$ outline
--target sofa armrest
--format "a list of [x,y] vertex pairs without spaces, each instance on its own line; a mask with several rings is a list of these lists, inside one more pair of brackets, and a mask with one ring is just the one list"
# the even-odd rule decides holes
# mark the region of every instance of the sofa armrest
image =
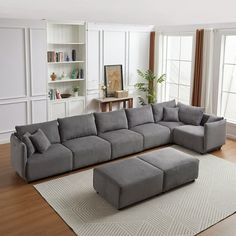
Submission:
[[205,123],[204,128],[204,148],[205,152],[221,147],[224,143],[225,145],[226,137],[226,121],[227,120],[223,119],[222,120],[214,122],[209,123]]
[[27,154],[27,150],[26,146],[21,140],[17,138],[15,134],[12,134],[10,139],[11,147],[11,161],[12,165],[15,170],[22,178],[26,180],[26,172]]

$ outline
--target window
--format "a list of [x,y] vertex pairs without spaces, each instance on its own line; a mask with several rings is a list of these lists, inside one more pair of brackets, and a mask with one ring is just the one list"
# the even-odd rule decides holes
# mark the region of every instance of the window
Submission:
[[235,35],[223,35],[222,38],[221,61],[220,76],[219,103],[219,112],[221,116],[223,116],[229,121],[233,123],[236,123],[236,104],[235,106],[236,98],[236,32]]
[[191,96],[192,74],[193,48],[193,44],[194,34],[185,34],[181,35],[164,35],[163,40],[163,73],[167,75],[164,92],[165,96],[165,100],[175,99],[178,101],[188,104],[190,103]]

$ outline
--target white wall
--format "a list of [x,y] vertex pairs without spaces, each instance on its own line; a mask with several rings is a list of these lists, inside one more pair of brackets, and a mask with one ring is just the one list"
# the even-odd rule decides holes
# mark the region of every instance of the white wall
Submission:
[[[98,111],[99,109],[98,103],[93,98],[99,98],[100,94],[100,85],[104,83],[104,65],[122,64],[123,68],[123,79],[124,89],[128,90],[130,95],[136,96],[136,92],[133,85],[138,81],[137,69],[148,69],[149,63],[149,55],[150,33],[154,28],[151,26],[135,26],[104,24],[98,24],[88,23],[88,32],[87,39],[88,37],[87,59],[88,59],[87,66],[87,108],[86,106],[87,112]],[[134,105],[137,106],[137,99],[135,99]]]
[[33,122],[39,122],[46,121],[47,117],[47,108],[46,69],[46,22],[40,21],[0,20],[0,63],[1,67],[0,88],[0,143],[8,141],[11,134],[14,130],[15,125],[20,125],[29,124]]

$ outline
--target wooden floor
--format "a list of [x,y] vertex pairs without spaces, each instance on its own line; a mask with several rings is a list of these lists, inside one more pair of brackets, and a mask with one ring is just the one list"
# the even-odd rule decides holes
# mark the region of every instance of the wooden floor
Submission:
[[[32,184],[27,184],[16,175],[11,166],[10,161],[10,148],[9,144],[0,145],[0,236],[17,235],[23,236],[28,235],[33,236],[42,235],[46,236],[47,235],[53,236],[54,235],[74,235],[73,231],[69,228],[40,195],[37,193]],[[202,236],[236,236],[236,213],[200,234]],[[216,156],[230,161],[236,163],[236,141],[228,140],[222,150],[211,153]]]

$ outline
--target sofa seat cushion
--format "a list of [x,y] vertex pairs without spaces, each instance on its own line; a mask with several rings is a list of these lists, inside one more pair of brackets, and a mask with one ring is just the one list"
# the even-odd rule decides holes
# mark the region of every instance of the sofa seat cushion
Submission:
[[130,130],[124,129],[120,129],[122,130],[117,130],[99,134],[100,137],[106,140],[111,143],[111,147],[112,153],[111,157],[114,159],[123,156],[139,152],[143,150],[143,136],[140,134]]
[[41,129],[47,137],[52,144],[56,143],[60,143],[60,138],[57,121],[56,120],[52,120],[54,121],[50,121],[41,123],[29,124],[31,125],[16,126],[16,129],[18,137],[22,140],[22,136],[26,133],[28,132],[31,134],[35,133],[38,129]]
[[171,133],[172,133],[174,129],[180,126],[186,125],[184,123],[180,122],[171,122],[163,121],[159,121],[158,124],[162,126],[168,127],[170,129]]
[[131,130],[136,132],[142,135],[144,140],[144,149],[148,149],[154,147],[160,146],[161,145],[168,144],[170,141],[170,130],[166,127],[153,123],[148,123],[150,124],[145,124],[133,127]]
[[173,142],[177,144],[185,147],[198,152],[200,153],[204,153],[204,127],[200,126],[186,125],[182,126],[180,126],[174,129],[173,134]]
[[130,128],[143,124],[150,123],[154,123],[153,112],[152,114],[152,109],[151,105],[147,105],[142,107],[136,108],[134,108],[126,109],[126,113],[128,121],[129,128]]
[[97,131],[94,116],[93,114],[84,114],[86,115],[81,115],[63,118],[58,120],[61,139],[62,142],[72,139],[86,136],[97,135]]
[[88,137],[83,137],[75,139],[69,140],[63,143],[66,147],[72,151],[73,155],[73,169],[76,169],[98,163],[110,160],[111,156],[111,147],[110,143],[96,136],[86,136]]
[[52,144],[45,152],[41,154],[39,153],[35,153],[30,157],[29,157],[27,162],[26,169],[27,180],[30,181],[43,178],[50,176],[51,176],[72,170],[72,166],[73,158],[72,152],[67,148],[61,144]]
[[94,113],[96,121],[97,129],[98,129],[98,133],[102,133],[115,130],[124,129],[128,129],[128,124],[125,112],[124,110],[115,110],[117,111],[106,112]]

